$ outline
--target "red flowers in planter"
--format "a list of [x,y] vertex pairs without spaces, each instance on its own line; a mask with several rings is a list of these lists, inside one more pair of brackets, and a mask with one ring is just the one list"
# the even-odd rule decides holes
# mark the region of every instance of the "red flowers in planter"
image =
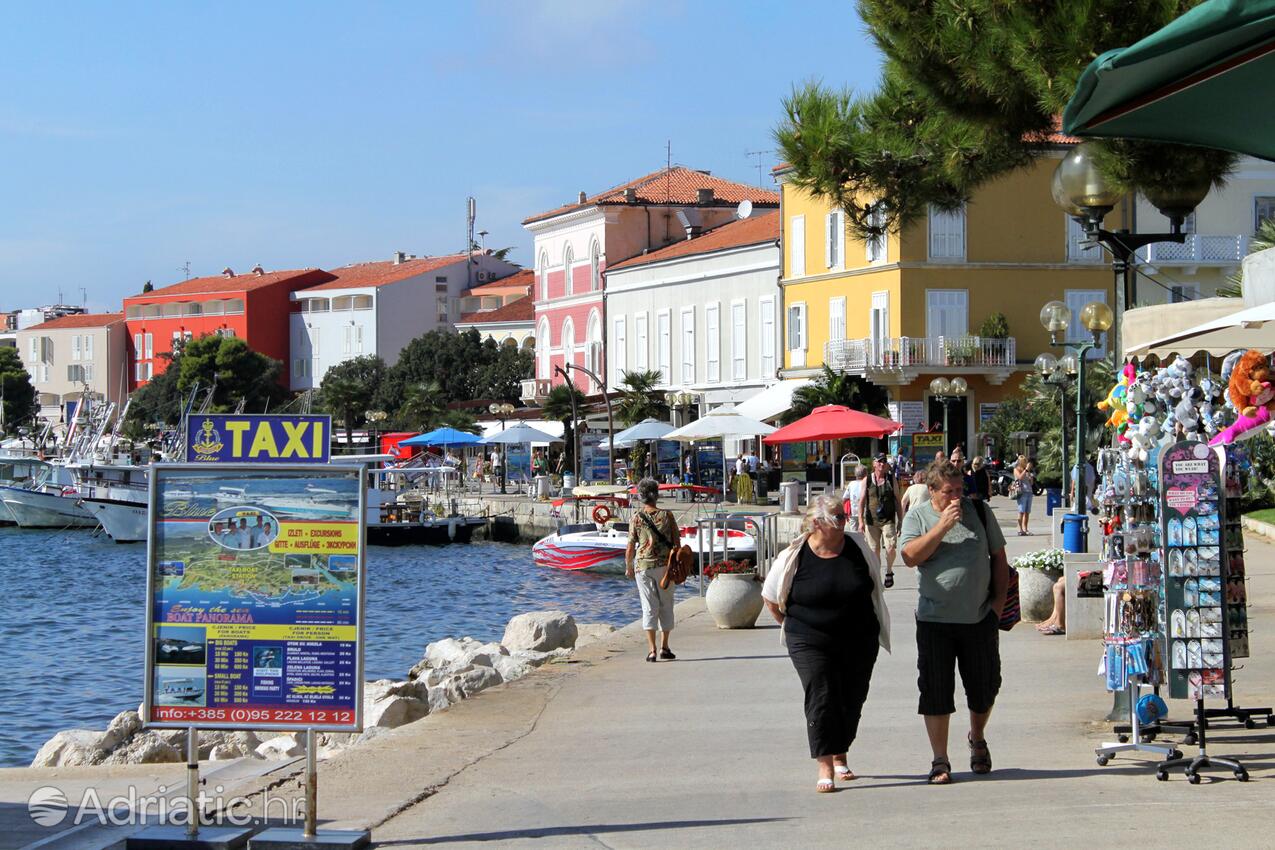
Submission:
[[755,569],[751,561],[747,559],[741,560],[725,560],[706,566],[703,570],[704,576],[710,580],[720,574],[746,574],[755,573]]

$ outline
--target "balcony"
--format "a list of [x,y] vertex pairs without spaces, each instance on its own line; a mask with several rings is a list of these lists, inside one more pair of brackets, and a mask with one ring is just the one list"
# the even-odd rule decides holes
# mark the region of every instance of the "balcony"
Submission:
[[1137,254],[1141,261],[1155,265],[1173,265],[1192,266],[1205,265],[1238,266],[1247,253],[1250,237],[1241,234],[1225,235],[1212,235],[1190,234],[1182,244],[1170,242],[1154,243],[1143,248]]
[[525,402],[536,402],[547,397],[552,387],[552,382],[548,379],[542,379],[536,378],[521,381],[521,388],[520,399]]
[[1002,384],[1017,368],[1015,338],[987,338],[966,335],[957,337],[857,339],[833,341],[825,344],[824,361],[834,371],[862,375],[878,385],[907,385],[923,373],[940,369],[949,374],[976,374],[984,376],[991,384]]

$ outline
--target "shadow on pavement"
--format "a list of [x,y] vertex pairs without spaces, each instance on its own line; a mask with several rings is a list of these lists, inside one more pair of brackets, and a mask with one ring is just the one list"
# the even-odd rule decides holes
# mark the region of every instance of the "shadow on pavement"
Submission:
[[570,826],[534,828],[493,832],[390,840],[373,842],[375,847],[390,847],[398,845],[424,845],[479,841],[502,841],[518,839],[534,839],[565,836],[637,832],[657,830],[744,825],[785,821],[790,819],[780,818],[747,818],[700,820],[663,821],[623,824],[589,824]]
[[697,658],[688,658],[680,655],[677,663],[696,662],[721,661],[750,660],[783,659],[787,659],[788,655],[778,654],[773,655],[752,655],[724,656]]

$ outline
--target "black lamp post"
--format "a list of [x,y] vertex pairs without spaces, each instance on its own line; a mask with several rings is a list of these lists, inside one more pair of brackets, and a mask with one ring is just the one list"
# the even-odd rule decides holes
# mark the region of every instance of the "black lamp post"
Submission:
[[949,415],[951,405],[968,394],[968,385],[965,379],[959,376],[951,379],[943,377],[933,379],[930,384],[931,395],[942,402],[944,410],[944,454],[946,458],[951,452],[950,442]]
[[[500,421],[502,430],[505,430],[507,417],[515,410],[514,404],[494,402],[489,405],[489,411]],[[500,478],[500,491],[502,495],[506,494],[507,470],[508,461],[507,452],[507,444],[502,443],[500,450],[501,457]]]
[[[1038,375],[1046,385],[1058,390],[1061,419],[1060,424],[1061,443],[1060,448],[1060,465],[1064,467],[1068,458],[1066,397],[1072,381],[1078,370],[1078,362],[1074,355],[1068,354],[1061,358],[1055,358],[1052,354],[1042,353],[1035,359],[1035,367]],[[1063,475],[1063,492],[1066,492],[1066,473],[1064,468]]]

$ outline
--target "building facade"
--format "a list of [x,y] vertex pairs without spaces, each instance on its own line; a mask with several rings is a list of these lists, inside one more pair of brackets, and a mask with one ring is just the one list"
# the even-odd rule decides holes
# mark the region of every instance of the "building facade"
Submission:
[[288,384],[296,391],[318,388],[329,368],[352,358],[374,354],[392,365],[409,341],[438,327],[451,327],[459,320],[461,295],[478,283],[513,275],[518,267],[485,253],[461,254],[418,258],[399,253],[390,261],[361,263],[334,269],[324,282],[292,292],[288,322],[291,347]]
[[779,212],[761,211],[644,255],[616,264],[607,270],[607,364],[610,387],[619,387],[626,371],[659,370],[663,389],[693,392],[707,409],[728,402],[742,402],[778,378],[781,353],[778,328],[781,299],[780,287]]
[[249,273],[238,275],[228,268],[219,276],[193,279],[124,299],[124,312],[129,336],[130,390],[144,384],[166,368],[175,343],[210,334],[243,338],[252,349],[287,364],[289,357],[289,295],[293,291],[333,280],[333,275],[318,269],[265,272],[259,265]]
[[499,344],[516,347],[534,352],[535,338],[535,305],[531,297],[536,275],[530,270],[521,270],[510,277],[475,287],[465,293],[461,300],[463,314],[456,324],[457,330],[477,330],[484,339],[491,339]]
[[[1038,318],[1046,301],[1062,300],[1074,310],[1095,299],[1115,305],[1111,265],[1080,244],[1080,227],[1052,202],[1049,180],[1066,147],[1061,144],[1048,155],[979,189],[965,207],[953,213],[932,209],[924,219],[874,241],[857,240],[846,231],[843,213],[787,183],[785,168],[776,169],[783,197],[784,377],[811,377],[827,365],[834,370],[859,375],[889,391],[892,412],[909,434],[944,420],[944,406],[928,392],[932,378],[962,376],[969,384],[969,395],[950,406],[950,442],[971,444],[981,420],[990,415],[1007,392],[1017,391],[1019,379],[1040,352],[1064,353],[1052,345]],[[997,311],[1007,317],[1008,335],[981,335],[980,326]],[[1107,217],[1108,228],[1128,220],[1123,204]],[[1096,357],[1111,352],[1112,341],[1108,333]],[[1075,322],[1068,339],[1081,336]]]
[[87,396],[90,400],[122,402],[127,393],[127,375],[126,330],[123,313],[97,314],[78,313],[66,315],[16,331],[17,350],[32,381],[40,407],[39,418],[54,422],[70,420],[79,401]]
[[[526,219],[523,224],[534,236],[535,278],[536,380],[529,384],[528,398],[542,397],[563,378],[554,369],[569,362],[584,366],[602,378],[605,373],[605,273],[608,266],[661,248],[732,220],[740,203],[746,200],[757,209],[778,207],[777,194],[712,176],[708,173],[678,166],[654,172],[591,197],[581,192],[576,202]],[[595,393],[598,389],[591,380],[573,377],[573,381]]]

